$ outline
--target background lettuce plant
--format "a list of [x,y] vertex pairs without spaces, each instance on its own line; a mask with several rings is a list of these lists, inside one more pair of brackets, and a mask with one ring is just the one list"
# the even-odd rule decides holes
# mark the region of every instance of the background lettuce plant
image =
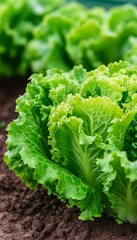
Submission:
[[59,7],[67,1],[63,0],[29,0],[31,1],[23,0],[18,1],[16,0],[4,0],[6,1],[1,1],[0,6],[0,75],[4,77],[19,75],[26,75],[27,71],[30,70],[29,65],[26,61],[24,57],[24,51],[26,46],[32,37],[32,33],[34,28],[40,23],[44,15],[45,15]]
[[36,0],[32,1],[22,0],[20,2],[11,0],[7,0],[0,3],[0,59],[0,75],[1,77],[20,75],[24,76],[28,74],[28,72],[40,72],[45,73],[45,69],[54,68],[62,69],[66,71],[71,69],[75,65],[82,64],[86,69],[90,70],[95,68],[102,64],[107,64],[121,59],[130,61],[131,63],[136,64],[137,60],[136,56],[137,50],[137,46],[136,42],[137,36],[137,8],[135,5],[127,4],[107,9],[100,7],[87,8],[83,5],[77,2],[62,0],[54,0],[50,1]]
[[33,71],[42,72],[45,68],[54,67],[58,67],[65,70],[73,68],[71,66],[82,64],[86,69],[90,70],[95,68],[102,64],[107,64],[122,59],[131,61],[132,63],[136,63],[136,51],[137,25],[137,6],[128,4],[115,7],[106,10],[105,8],[97,7],[87,9],[83,6],[77,3],[69,3],[64,6],[57,9],[54,13],[50,13],[46,15],[39,26],[34,29],[32,41],[29,42],[26,52],[26,56],[29,60]]

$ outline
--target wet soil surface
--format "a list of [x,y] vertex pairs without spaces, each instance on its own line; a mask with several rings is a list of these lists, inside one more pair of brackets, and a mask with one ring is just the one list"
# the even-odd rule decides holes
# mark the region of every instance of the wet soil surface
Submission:
[[137,226],[128,224],[119,225],[111,218],[105,216],[92,222],[92,221],[81,222],[78,218],[79,209],[75,208],[69,209],[54,196],[48,196],[46,190],[40,186],[38,190],[34,191],[28,189],[13,172],[9,170],[3,161],[3,155],[6,150],[5,139],[6,141],[6,127],[8,123],[18,116],[15,112],[15,99],[25,91],[26,81],[20,80],[20,79],[16,82],[13,78],[12,81],[8,81],[0,85],[0,121],[5,122],[5,126],[0,129],[0,240],[47,240],[45,239],[54,240],[91,240],[89,239],[98,240],[137,240]]

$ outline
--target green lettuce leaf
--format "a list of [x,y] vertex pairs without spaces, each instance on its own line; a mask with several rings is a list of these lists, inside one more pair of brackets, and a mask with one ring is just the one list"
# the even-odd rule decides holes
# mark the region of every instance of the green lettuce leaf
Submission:
[[128,222],[136,224],[137,222],[137,194],[136,196],[137,188],[137,179],[136,174],[137,170],[137,166],[136,162],[131,162],[129,158],[128,160],[126,153],[123,151],[119,151],[117,150],[110,153],[107,153],[104,155],[104,159],[99,160],[98,162],[104,174],[104,181],[103,179],[104,187],[104,191],[110,201],[111,207],[107,213],[112,216],[116,218],[117,222]]
[[137,114],[137,110],[133,110],[135,111],[130,112],[124,116],[120,119],[115,120],[114,124],[111,128],[109,132],[110,136],[110,149],[104,153],[104,157],[97,160],[97,164],[99,165],[101,170],[103,174],[103,179],[104,191],[108,198],[111,204],[111,208],[108,214],[114,216],[118,222],[124,222],[137,223],[137,173],[136,175],[137,169]]
[[92,220],[96,217],[100,217],[103,209],[103,206],[101,202],[99,194],[94,189],[90,187],[74,175],[70,173],[70,172],[59,166],[50,160],[48,159],[43,158],[43,159],[39,157],[35,172],[35,179],[37,179],[37,182],[41,184],[47,189],[49,194],[53,193],[55,195],[62,201],[65,201],[68,205],[69,207],[76,206],[81,210],[80,217],[78,217],[82,220]]
[[120,117],[123,113],[120,107],[116,106],[109,99],[105,97],[101,97],[84,99],[79,95],[77,95],[68,97],[67,101],[57,106],[52,108],[49,118],[49,143],[51,146],[52,159],[56,162],[61,166],[68,170],[75,175],[81,178],[85,182],[89,185],[93,187],[98,191],[102,191],[101,187],[102,185],[100,175],[96,165],[96,159],[103,156],[104,152],[107,147],[107,140],[108,130],[109,126],[113,124],[113,119]]

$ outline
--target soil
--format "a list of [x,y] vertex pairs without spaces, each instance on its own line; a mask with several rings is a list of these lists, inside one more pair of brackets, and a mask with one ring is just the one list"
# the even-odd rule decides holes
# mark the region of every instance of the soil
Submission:
[[16,83],[16,79],[12,79],[12,81],[5,81],[5,83],[0,85],[0,121],[5,122],[5,126],[0,129],[0,240],[57,240],[91,240],[89,239],[98,240],[137,240],[137,226],[126,223],[122,225],[118,225],[112,218],[104,216],[102,218],[91,221],[84,221],[78,220],[78,209],[76,208],[69,209],[54,196],[48,196],[46,190],[40,186],[38,190],[34,191],[27,188],[13,172],[8,169],[3,160],[3,155],[6,150],[6,146],[5,142],[6,138],[6,127],[8,123],[18,116],[15,112],[15,101],[17,97],[25,91],[26,80],[20,78]]

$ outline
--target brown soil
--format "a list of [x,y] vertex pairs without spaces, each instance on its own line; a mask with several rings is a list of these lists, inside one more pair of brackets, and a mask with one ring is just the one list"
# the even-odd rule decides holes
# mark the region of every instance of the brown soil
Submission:
[[13,80],[0,86],[0,121],[4,121],[6,124],[0,131],[0,240],[44,240],[46,239],[53,240],[57,239],[62,240],[91,240],[89,239],[98,240],[137,240],[137,226],[128,224],[119,225],[111,218],[105,216],[92,222],[92,221],[81,222],[78,218],[78,209],[76,208],[69,209],[54,196],[48,196],[46,190],[41,187],[36,191],[29,190],[14,174],[13,172],[9,171],[3,160],[3,155],[6,149],[5,143],[6,137],[6,125],[16,117],[15,108],[15,99],[24,92],[26,81],[20,80],[17,81]]

